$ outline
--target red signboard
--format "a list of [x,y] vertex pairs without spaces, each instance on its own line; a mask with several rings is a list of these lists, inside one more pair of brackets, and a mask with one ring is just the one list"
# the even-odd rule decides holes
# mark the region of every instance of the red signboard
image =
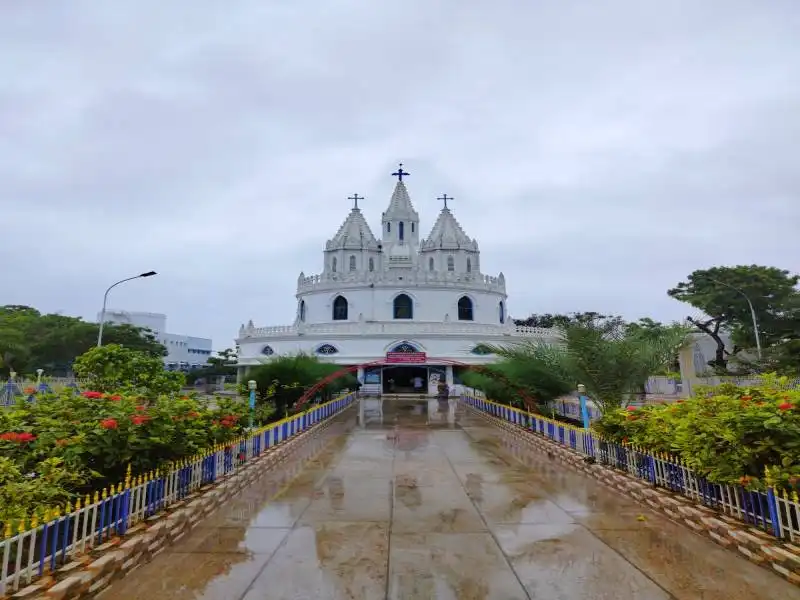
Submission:
[[427,359],[426,357],[426,353],[422,352],[388,352],[386,355],[386,363],[405,364],[410,364],[425,363]]

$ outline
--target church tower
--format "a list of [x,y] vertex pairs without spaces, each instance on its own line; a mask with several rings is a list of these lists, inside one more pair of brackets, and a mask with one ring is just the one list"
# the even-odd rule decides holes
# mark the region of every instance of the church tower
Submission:
[[440,200],[444,200],[444,205],[427,239],[422,242],[420,253],[420,259],[425,270],[447,274],[458,275],[466,279],[475,279],[480,277],[480,254],[477,241],[467,235],[447,205],[447,201],[452,199],[445,194]]
[[381,254],[380,246],[359,208],[358,203],[363,198],[356,194],[348,199],[355,201],[350,213],[333,238],[326,243],[324,255],[324,267],[323,272],[338,278],[354,275],[359,273],[376,271],[379,267]]
[[403,179],[408,173],[403,171],[401,163],[397,172],[393,174],[398,180],[390,200],[389,206],[382,216],[382,241],[383,251],[386,258],[385,265],[389,268],[411,268],[417,264],[417,256],[420,243],[419,230],[419,216],[412,204]]

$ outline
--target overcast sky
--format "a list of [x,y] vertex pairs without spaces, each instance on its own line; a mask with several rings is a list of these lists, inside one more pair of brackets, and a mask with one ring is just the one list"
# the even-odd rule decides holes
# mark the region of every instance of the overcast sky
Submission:
[[376,234],[395,181],[390,175],[400,160],[410,172],[408,188],[427,234],[436,217],[443,191],[456,198],[449,204],[469,236],[479,239],[486,274],[506,273],[511,316],[587,310],[671,320],[694,312],[666,296],[666,291],[697,267],[757,263],[800,271],[800,3],[796,0],[615,1],[409,0],[388,3],[364,0],[115,1],[25,2],[0,0],[0,205],[2,212],[0,304],[25,304],[94,320],[107,284],[153,268],[159,277],[131,282],[112,291],[110,307],[167,313],[170,332],[213,337],[215,349],[231,345],[240,323],[252,318],[257,325],[290,324],[295,315],[296,276],[321,271],[323,245],[346,217],[354,191],[366,197],[360,204]]

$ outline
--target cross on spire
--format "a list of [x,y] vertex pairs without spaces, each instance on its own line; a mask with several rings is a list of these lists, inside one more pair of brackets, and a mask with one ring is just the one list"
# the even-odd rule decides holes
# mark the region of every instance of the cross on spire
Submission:
[[441,197],[436,198],[439,200],[442,200],[444,203],[444,208],[446,209],[448,208],[447,203],[448,199],[449,200],[455,199],[452,197],[448,197],[446,193]]
[[411,174],[403,171],[403,163],[399,163],[399,168],[397,172],[392,173],[392,176],[398,177],[399,182],[402,182],[403,177]]
[[354,205],[353,207],[354,209],[358,209],[358,200],[362,199],[360,200],[366,199],[362,196],[360,196],[356,193],[352,196],[351,196],[347,198],[354,201]]

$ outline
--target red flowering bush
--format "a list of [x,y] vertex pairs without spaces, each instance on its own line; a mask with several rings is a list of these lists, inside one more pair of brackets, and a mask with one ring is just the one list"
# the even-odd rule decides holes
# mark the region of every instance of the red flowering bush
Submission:
[[[629,443],[650,451],[674,453],[698,473],[717,483],[742,483],[753,488],[761,488],[767,483],[796,488],[800,475],[800,389],[786,390],[787,381],[773,377],[764,377],[760,386],[744,389],[727,383],[712,389],[698,389],[696,396],[680,403],[643,407],[639,409],[609,411],[592,428],[609,441],[622,442],[624,438]],[[764,482],[765,467],[769,467],[773,482]]]
[[[211,409],[196,400],[184,397],[156,397],[143,402],[138,394],[133,395],[86,392],[77,396],[68,389],[60,393],[38,394],[36,402],[18,404],[14,408],[0,412],[0,456],[7,458],[15,467],[8,472],[21,473],[23,478],[30,473],[42,474],[46,461],[55,461],[70,477],[55,477],[64,487],[54,484],[47,487],[51,498],[66,498],[71,494],[83,494],[123,481],[129,464],[134,475],[152,471],[176,461],[197,455],[219,443],[225,443],[241,435],[247,422],[247,405],[240,402],[220,400],[218,408]],[[30,515],[34,496],[41,505],[45,487],[40,493],[18,496],[16,503],[5,507],[0,496],[0,523],[11,514],[24,513]],[[7,481],[10,489],[25,482]],[[0,472],[0,485],[4,485]]]
[[0,440],[14,443],[18,444],[22,444],[30,442],[36,439],[36,437],[34,434],[26,432],[19,433],[15,432],[8,432],[0,434]]

